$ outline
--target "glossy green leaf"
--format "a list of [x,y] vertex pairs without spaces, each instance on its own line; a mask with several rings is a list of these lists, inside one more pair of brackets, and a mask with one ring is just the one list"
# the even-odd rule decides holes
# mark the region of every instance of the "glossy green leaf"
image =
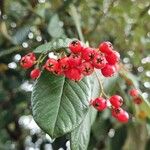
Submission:
[[62,38],[60,39],[54,40],[52,41],[41,45],[34,50],[35,53],[45,53],[49,52],[54,51],[56,52],[61,50],[64,49],[68,48],[70,42],[71,42],[76,39],[63,38],[65,39]]
[[[97,112],[94,108],[90,107],[88,112],[84,120],[71,134],[71,149],[74,150],[86,150],[89,142],[91,129],[91,126],[95,120],[95,119]],[[98,80],[95,75],[95,73],[91,78],[91,83],[92,87],[91,91],[92,93],[91,98],[95,98],[99,96],[100,89]]]
[[69,80],[62,76],[57,76],[48,72],[44,72],[41,76],[37,81],[34,86],[32,94],[32,108],[33,116],[38,125],[47,133],[53,138],[61,136],[73,130],[80,124],[87,113],[88,112],[90,97],[91,99],[91,90],[90,92],[91,87],[89,78],[85,78],[79,82],[76,82]]

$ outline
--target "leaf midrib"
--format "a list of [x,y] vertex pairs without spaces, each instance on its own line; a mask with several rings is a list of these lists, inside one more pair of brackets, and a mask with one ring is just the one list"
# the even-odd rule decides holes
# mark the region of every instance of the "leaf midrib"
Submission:
[[54,122],[54,127],[52,132],[52,136],[54,134],[55,130],[55,125],[56,125],[59,112],[62,100],[62,97],[65,83],[66,79],[65,76],[63,79],[62,88],[60,92],[60,101],[58,106],[58,110],[56,116],[56,118]]

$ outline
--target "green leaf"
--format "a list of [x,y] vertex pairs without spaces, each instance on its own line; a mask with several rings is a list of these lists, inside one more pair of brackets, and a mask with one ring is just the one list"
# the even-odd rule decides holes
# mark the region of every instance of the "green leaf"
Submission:
[[90,88],[91,90],[90,82],[89,78],[85,78],[79,82],[75,82],[67,79],[63,76],[57,76],[48,72],[43,72],[41,76],[37,81],[34,86],[32,94],[32,108],[33,116],[38,125],[47,133],[53,138],[55,138],[63,135],[73,130],[80,124],[87,113],[89,107],[89,103],[91,96]]
[[72,39],[66,38],[65,39],[61,38],[61,39],[52,40],[52,41],[41,45],[34,50],[35,53],[45,53],[53,51],[57,51],[55,52],[62,50],[60,49],[64,49],[68,48],[70,42],[72,42],[72,41],[77,39]]
[[[86,150],[89,142],[90,136],[91,126],[95,120],[97,112],[94,108],[90,107],[88,112],[83,122],[72,132],[71,133],[71,149],[74,150]],[[99,91],[100,93],[99,89],[100,89],[98,80],[95,75],[95,73],[91,78],[91,82],[92,88],[91,90],[92,94],[91,98],[95,98],[99,96]]]
[[49,22],[48,27],[48,33],[54,38],[58,38],[64,35],[64,31],[61,25],[60,24],[60,20],[58,15],[56,14],[54,15],[53,15]]
[[16,31],[18,32],[15,33],[15,35],[13,35],[12,39],[14,43],[15,44],[20,44],[26,39],[28,34],[30,31],[30,26],[27,25],[27,26],[22,27]]

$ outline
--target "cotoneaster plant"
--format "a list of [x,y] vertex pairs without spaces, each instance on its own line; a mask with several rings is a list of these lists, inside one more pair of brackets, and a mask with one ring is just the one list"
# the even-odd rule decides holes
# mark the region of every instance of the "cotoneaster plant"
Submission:
[[[87,149],[90,133],[91,126],[95,119],[97,111],[101,112],[109,109],[113,118],[114,118],[121,123],[128,123],[130,117],[127,111],[123,109],[124,101],[122,97],[118,94],[114,95],[109,95],[105,93],[104,86],[102,83],[103,77],[107,80],[119,73],[122,78],[126,81],[129,81],[128,77],[121,71],[122,65],[119,63],[120,59],[120,54],[115,50],[110,42],[103,42],[96,48],[90,47],[86,45],[80,41],[76,39],[70,39],[59,39],[42,45],[38,47],[32,52],[29,53],[22,57],[20,61],[20,65],[25,69],[31,69],[30,76],[32,79],[36,79],[33,89],[31,100],[32,102],[32,108],[33,116],[39,127],[53,138],[57,138],[65,135],[69,135],[68,137],[70,141],[70,146],[72,150]],[[129,95],[132,97],[134,104],[142,104],[143,101],[137,89],[134,88],[129,91]],[[55,57],[52,57],[48,54],[52,51]],[[134,85],[131,81],[130,85],[134,87]],[[81,144],[78,143],[81,141]]]

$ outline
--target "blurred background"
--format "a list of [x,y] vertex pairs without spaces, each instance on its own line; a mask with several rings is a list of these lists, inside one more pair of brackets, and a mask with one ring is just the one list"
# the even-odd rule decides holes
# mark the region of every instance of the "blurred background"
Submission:
[[[24,55],[43,43],[62,37],[74,37],[79,38],[84,41],[88,41],[91,46],[96,47],[100,44],[99,43],[105,40],[111,41],[116,49],[121,53],[122,62],[127,69],[133,73],[132,79],[137,85],[141,89],[143,98],[149,100],[150,96],[150,0],[48,0],[0,0],[0,150],[58,150],[69,149],[69,143],[65,137],[53,140],[47,135],[44,134],[36,124],[33,119],[30,107],[30,97],[32,89],[33,81],[30,80],[28,71],[21,69],[18,63],[22,55]],[[88,148],[88,150],[150,150],[150,121],[142,112],[138,115],[139,121],[135,120],[125,125],[120,124],[110,118],[109,112],[105,111],[104,113],[99,113],[93,126],[91,132],[91,136]],[[134,107],[131,99],[128,95],[128,90],[130,87],[125,84],[124,80],[119,78],[117,83],[113,89],[108,89],[109,93],[117,92],[119,94],[127,101],[129,112],[133,113]]]

